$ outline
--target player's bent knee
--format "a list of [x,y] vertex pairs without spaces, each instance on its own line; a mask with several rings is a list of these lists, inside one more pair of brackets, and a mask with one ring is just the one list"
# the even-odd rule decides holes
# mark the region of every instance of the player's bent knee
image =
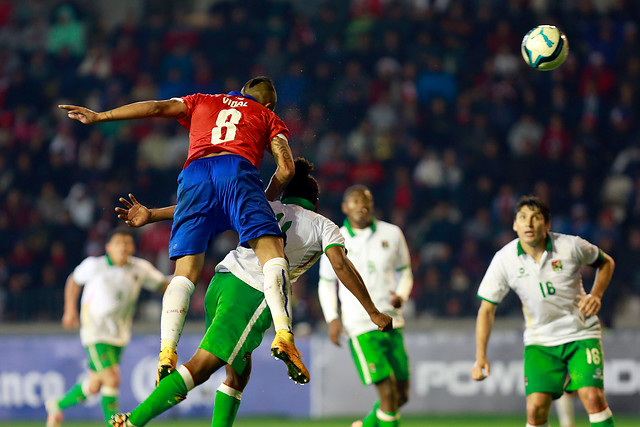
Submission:
[[227,365],[227,369],[226,370],[227,376],[224,383],[230,387],[242,391],[246,386],[250,378],[250,373],[251,371],[250,366],[247,366],[242,374],[238,374],[231,366]]
[[585,408],[588,413],[597,413],[607,408],[606,397],[605,399],[604,391],[601,389],[593,387],[589,387],[580,390],[580,396]]

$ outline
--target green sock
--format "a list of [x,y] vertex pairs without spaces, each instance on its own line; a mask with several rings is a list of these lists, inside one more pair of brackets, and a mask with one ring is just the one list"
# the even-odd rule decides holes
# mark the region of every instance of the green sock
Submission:
[[153,418],[179,403],[186,398],[188,390],[182,377],[178,370],[174,370],[172,373],[160,381],[158,385],[145,401],[133,410],[129,419],[131,423],[137,427],[142,427]]
[[378,420],[378,427],[395,427],[399,426],[398,412],[386,412],[379,409],[378,410],[376,415]]
[[591,422],[590,425],[592,427],[614,427],[614,419],[612,415],[611,417],[603,421],[599,422]]
[[111,416],[116,414],[119,408],[118,395],[118,389],[109,390],[105,390],[106,387],[103,387],[101,391],[102,391],[102,395],[101,404],[105,420],[108,427],[110,419],[111,421]]
[[63,410],[69,407],[76,405],[85,401],[87,397],[82,390],[82,383],[77,383],[58,401],[58,405],[61,410]]
[[374,403],[374,404],[372,409],[370,413],[368,413],[362,421],[363,421],[363,427],[377,427],[378,425],[378,419],[376,415],[376,413],[380,405],[380,401],[379,400]]
[[212,423],[212,427],[231,427],[234,421],[241,402],[239,398],[230,395],[219,389],[216,393]]

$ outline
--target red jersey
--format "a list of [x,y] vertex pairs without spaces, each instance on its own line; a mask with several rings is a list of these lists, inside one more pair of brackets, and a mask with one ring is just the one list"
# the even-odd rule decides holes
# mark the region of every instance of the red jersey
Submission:
[[184,169],[194,160],[215,152],[226,151],[243,156],[258,168],[265,150],[270,150],[270,141],[280,133],[288,140],[289,134],[288,129],[282,120],[273,112],[259,103],[248,98],[240,96],[220,94],[210,95],[200,93],[181,97],[187,108],[186,117],[177,121],[189,131],[189,149]]

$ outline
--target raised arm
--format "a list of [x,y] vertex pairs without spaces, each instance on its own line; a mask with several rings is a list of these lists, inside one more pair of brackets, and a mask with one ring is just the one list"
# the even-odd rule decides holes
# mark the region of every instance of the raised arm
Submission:
[[103,122],[155,117],[178,119],[184,117],[187,111],[187,108],[183,101],[177,98],[156,101],[155,100],[145,101],[129,104],[110,110],[103,112],[96,112],[81,106],[69,105],[59,105],[58,107],[68,111],[68,117],[86,124],[90,124]]
[[487,348],[489,339],[494,322],[497,305],[483,300],[478,312],[476,324],[476,360],[472,370],[472,378],[477,381],[483,380],[490,375],[490,365],[487,359]]
[[371,319],[378,327],[379,331],[387,331],[392,329],[392,317],[380,312],[374,304],[360,275],[355,267],[347,257],[343,248],[339,246],[333,246],[326,251],[326,255],[330,262],[338,278],[345,286],[358,300],[369,315]]
[[615,262],[611,256],[601,251],[603,259],[597,263],[597,270],[593,285],[590,293],[581,299],[578,305],[579,310],[587,317],[597,314],[601,307],[601,300],[605,291],[611,280],[615,266]]
[[287,140],[284,136],[279,135],[272,139],[270,144],[271,152],[276,163],[277,167],[265,191],[266,196],[269,201],[275,200],[282,192],[286,186],[291,180],[295,174],[295,167],[291,150]]

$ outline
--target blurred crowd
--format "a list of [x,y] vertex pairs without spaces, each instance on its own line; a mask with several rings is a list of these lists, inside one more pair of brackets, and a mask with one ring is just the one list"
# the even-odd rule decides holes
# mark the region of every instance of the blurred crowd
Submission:
[[[188,134],[174,121],[157,119],[84,126],[67,118],[56,106],[66,102],[102,111],[134,101],[237,90],[253,75],[268,75],[274,79],[279,97],[276,111],[290,127],[293,154],[311,159],[321,186],[320,212],[341,225],[343,218],[340,207],[343,189],[354,183],[367,184],[374,193],[377,217],[401,226],[410,245],[415,283],[409,312],[416,317],[461,317],[475,315],[475,292],[494,251],[516,236],[511,229],[514,205],[522,194],[536,194],[551,203],[553,231],[579,235],[600,246],[617,260],[614,279],[605,297],[602,318],[610,326],[616,314],[640,295],[640,150],[639,105],[640,57],[638,31],[640,3],[632,0],[358,0],[128,1],[110,12],[109,1],[78,2],[0,0],[0,319],[7,321],[57,320],[61,317],[65,278],[85,256],[103,254],[105,234],[118,223],[114,210],[119,198],[131,192],[144,204],[157,208],[174,203],[177,177],[186,157]],[[558,25],[567,35],[571,51],[565,65],[551,73],[529,69],[521,59],[520,40],[529,29],[541,23]],[[153,224],[137,233],[138,253],[169,274],[173,269],[166,252],[171,224]],[[316,296],[317,273],[310,273],[295,286],[296,320],[314,326],[321,318]],[[208,282],[216,262],[235,244],[235,235],[226,233],[213,245],[202,282]],[[499,313],[516,314],[521,307],[513,298],[502,304]],[[194,316],[201,315],[203,284],[192,302]],[[267,154],[262,176],[266,181],[275,167]]]

